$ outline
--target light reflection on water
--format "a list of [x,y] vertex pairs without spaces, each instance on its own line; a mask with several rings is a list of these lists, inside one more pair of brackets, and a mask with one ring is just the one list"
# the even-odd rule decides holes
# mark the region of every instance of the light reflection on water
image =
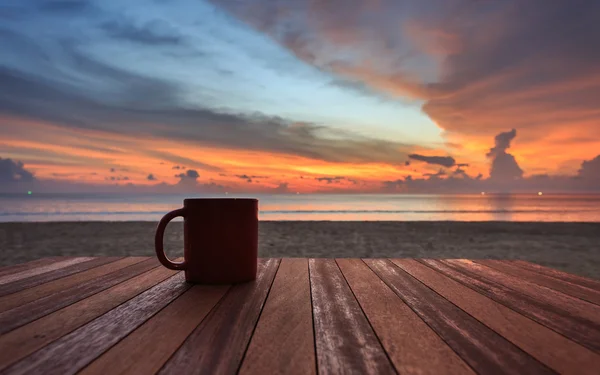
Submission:
[[[263,195],[251,196],[259,199],[259,219],[264,220],[331,220],[402,221],[437,220],[476,221],[571,221],[600,222],[600,195],[489,195]],[[130,195],[126,196],[81,194],[77,195],[5,195],[0,195],[0,222],[26,221],[157,221],[165,212],[181,207],[184,195]]]

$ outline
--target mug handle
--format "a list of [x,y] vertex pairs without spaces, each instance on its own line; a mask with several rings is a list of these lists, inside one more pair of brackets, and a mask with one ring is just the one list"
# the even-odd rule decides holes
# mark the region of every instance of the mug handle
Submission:
[[173,219],[177,217],[185,217],[185,212],[183,208],[181,208],[170,212],[163,216],[158,225],[156,230],[155,239],[155,246],[156,254],[161,264],[165,266],[166,268],[174,270],[184,270],[186,266],[185,259],[181,262],[173,262],[169,259],[167,257],[164,251],[164,247],[163,242],[164,232],[168,223]]

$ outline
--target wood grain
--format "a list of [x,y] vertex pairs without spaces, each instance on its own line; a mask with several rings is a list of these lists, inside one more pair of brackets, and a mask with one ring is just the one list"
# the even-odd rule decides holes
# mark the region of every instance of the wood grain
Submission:
[[466,259],[451,259],[443,261],[478,277],[482,277],[536,299],[549,305],[555,306],[575,316],[596,324],[600,324],[600,306],[589,303],[543,286],[526,281],[521,278],[512,276],[494,269],[474,262]]
[[309,266],[310,273],[317,360],[319,374],[392,374],[396,373],[382,346],[361,309],[335,261],[331,259],[309,259]]
[[574,297],[582,299],[588,302],[600,305],[600,290],[596,290],[585,287],[565,281],[558,280],[558,279],[535,272],[529,271],[512,263],[498,260],[474,260],[475,263],[478,263],[505,273],[539,285],[544,286]]
[[0,278],[0,285],[3,285],[34,276],[42,275],[42,274],[75,264],[85,262],[93,259],[93,257],[78,257],[76,258],[64,258],[59,261],[33,268],[24,270],[19,272],[6,275]]
[[182,295],[126,337],[81,371],[78,375],[107,374],[136,374],[143,375],[156,373],[223,296],[230,286],[206,286],[196,285]]
[[474,374],[473,370],[416,314],[360,259],[337,259],[337,263],[376,333],[398,372],[402,374]]
[[99,292],[148,270],[158,266],[158,261],[154,259],[150,259],[145,261],[132,265],[112,273],[99,277],[89,282],[77,285],[54,294],[0,313],[0,335],[66,306]]
[[557,333],[492,300],[432,269],[414,260],[404,259],[393,259],[392,262],[433,290],[531,355],[549,367],[562,374],[596,374],[600,364],[600,356]]
[[479,278],[452,267],[440,260],[420,259],[419,261],[472,289],[518,312],[596,352],[600,352],[600,327],[572,315],[565,311],[504,286],[483,278]]
[[265,300],[271,286],[279,264],[279,259],[260,259],[258,268],[256,281],[234,285],[220,302],[193,332],[158,373],[162,374],[235,374],[238,369]]
[[478,373],[493,374],[550,374],[555,372],[546,367],[489,328],[390,262],[386,260],[369,259],[364,262],[408,305],[456,352]]
[[4,266],[0,268],[0,278],[7,275],[16,273],[43,266],[60,261],[65,259],[64,258],[58,257],[45,257],[47,258],[42,258],[23,263],[8,266]]
[[580,276],[567,273],[551,268],[542,266],[538,264],[528,262],[520,260],[513,260],[511,261],[506,261],[512,263],[518,266],[526,269],[532,271],[564,281],[599,291],[600,291],[600,281]]
[[293,259],[289,258],[282,260],[276,276],[240,369],[240,374],[306,374],[316,374],[316,368],[309,275],[307,259]]
[[182,271],[150,289],[83,326],[9,367],[6,373],[15,374],[27,374],[36,373],[64,375],[74,374],[92,361],[113,345],[126,336],[192,286],[186,282]]
[[150,288],[169,277],[173,276],[176,272],[160,266],[119,284],[34,321],[10,332],[0,337],[0,370],[21,359],[59,338],[67,334]]
[[33,276],[2,285],[0,285],[0,297],[8,295],[55,280],[106,264],[114,262],[122,258],[123,257],[98,257],[87,261],[75,264],[42,274],[42,275]]
[[[147,259],[147,257],[129,257],[92,268],[86,271],[81,272],[26,289],[19,292],[0,297],[0,312],[6,311],[36,300],[53,294],[115,271]],[[91,262],[79,263],[83,265]]]

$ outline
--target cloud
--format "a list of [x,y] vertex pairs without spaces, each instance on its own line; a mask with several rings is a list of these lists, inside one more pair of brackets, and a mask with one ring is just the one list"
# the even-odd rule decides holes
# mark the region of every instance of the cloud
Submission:
[[30,183],[35,181],[35,178],[33,174],[25,168],[23,163],[19,161],[14,161],[11,159],[4,159],[0,157],[0,183],[4,184],[23,183]]
[[115,172],[115,168],[110,168],[110,172],[113,173]]
[[101,29],[107,33],[110,37],[151,46],[180,46],[185,44],[185,38],[170,24],[163,20],[155,20],[144,23],[140,25],[136,25],[133,21],[122,19],[120,20],[113,20],[106,22],[101,25]]
[[522,178],[523,176],[523,171],[519,166],[513,155],[507,153],[507,149],[509,148],[512,140],[517,136],[516,129],[512,129],[511,131],[498,134],[495,138],[495,145],[489,151],[486,156],[491,159],[490,180],[495,181],[509,181]]
[[271,191],[274,193],[281,194],[288,193],[290,192],[289,187],[289,183],[285,182],[281,183]]
[[174,176],[180,178],[180,182],[194,181],[195,182],[200,177],[199,173],[195,170],[191,169],[189,169],[184,173],[182,173]]
[[257,113],[241,114],[222,112],[206,108],[190,107],[179,101],[181,94],[175,84],[154,78],[145,77],[111,67],[67,49],[83,61],[78,67],[81,73],[104,77],[104,91],[95,93],[91,87],[75,91],[73,86],[60,83],[59,78],[69,81],[71,77],[42,78],[18,71],[0,67],[0,86],[7,88],[0,93],[0,112],[15,116],[52,122],[58,126],[77,129],[99,130],[110,133],[137,136],[141,133],[151,136],[183,141],[213,147],[289,154],[331,162],[375,162],[402,163],[412,145],[371,138],[313,123],[303,123]]
[[578,172],[578,177],[589,183],[600,185],[600,154],[594,158],[583,162]]
[[343,176],[337,176],[333,177],[322,177],[316,178],[314,179],[320,182],[327,182],[327,184],[335,183],[339,183],[341,181],[345,179],[345,177]]
[[153,174],[149,174],[147,177],[147,180],[151,181],[155,181],[157,180],[155,176]]
[[235,175],[237,178],[245,180],[249,183],[252,183],[254,179],[261,179],[268,178],[267,176],[253,175],[249,175],[244,174],[240,175]]
[[175,170],[185,169],[186,168],[178,165],[176,165],[171,168]]
[[[598,99],[600,95],[600,49],[594,47],[600,44],[600,2],[593,0],[560,1],[534,0],[478,1],[466,0],[398,1],[394,0],[362,1],[334,0],[318,4],[308,0],[292,2],[255,2],[231,0],[212,0],[217,4],[254,27],[266,33],[301,59],[344,80],[352,82],[353,87],[365,86],[371,90],[395,96],[398,100],[423,102],[422,110],[443,129],[449,142],[462,144],[481,140],[504,130],[507,125],[519,129],[521,146],[525,149],[553,149],[555,160],[567,161],[587,150],[587,158],[593,148],[589,140],[600,139]],[[511,164],[509,157],[501,156],[505,165]],[[553,164],[539,166],[549,170],[557,167]],[[514,167],[510,174],[518,177],[518,171]],[[573,145],[581,145],[581,149],[575,151]],[[533,161],[522,161],[533,166]]]
[[407,156],[411,159],[425,162],[429,164],[440,165],[448,168],[454,166],[456,163],[454,158],[449,156],[427,156],[416,154],[411,154]]

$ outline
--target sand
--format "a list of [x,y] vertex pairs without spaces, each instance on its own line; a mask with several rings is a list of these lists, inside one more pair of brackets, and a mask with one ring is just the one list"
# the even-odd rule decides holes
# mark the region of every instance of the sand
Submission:
[[[261,222],[259,232],[259,257],[374,257],[523,259],[579,275],[600,279],[600,223],[531,223],[497,222]],[[10,265],[48,256],[97,256],[154,255],[153,246],[155,223],[147,222],[79,222],[75,223],[56,222],[52,223],[0,223],[0,265]],[[170,224],[165,235],[166,246],[170,257],[181,256],[183,243],[182,223]]]

